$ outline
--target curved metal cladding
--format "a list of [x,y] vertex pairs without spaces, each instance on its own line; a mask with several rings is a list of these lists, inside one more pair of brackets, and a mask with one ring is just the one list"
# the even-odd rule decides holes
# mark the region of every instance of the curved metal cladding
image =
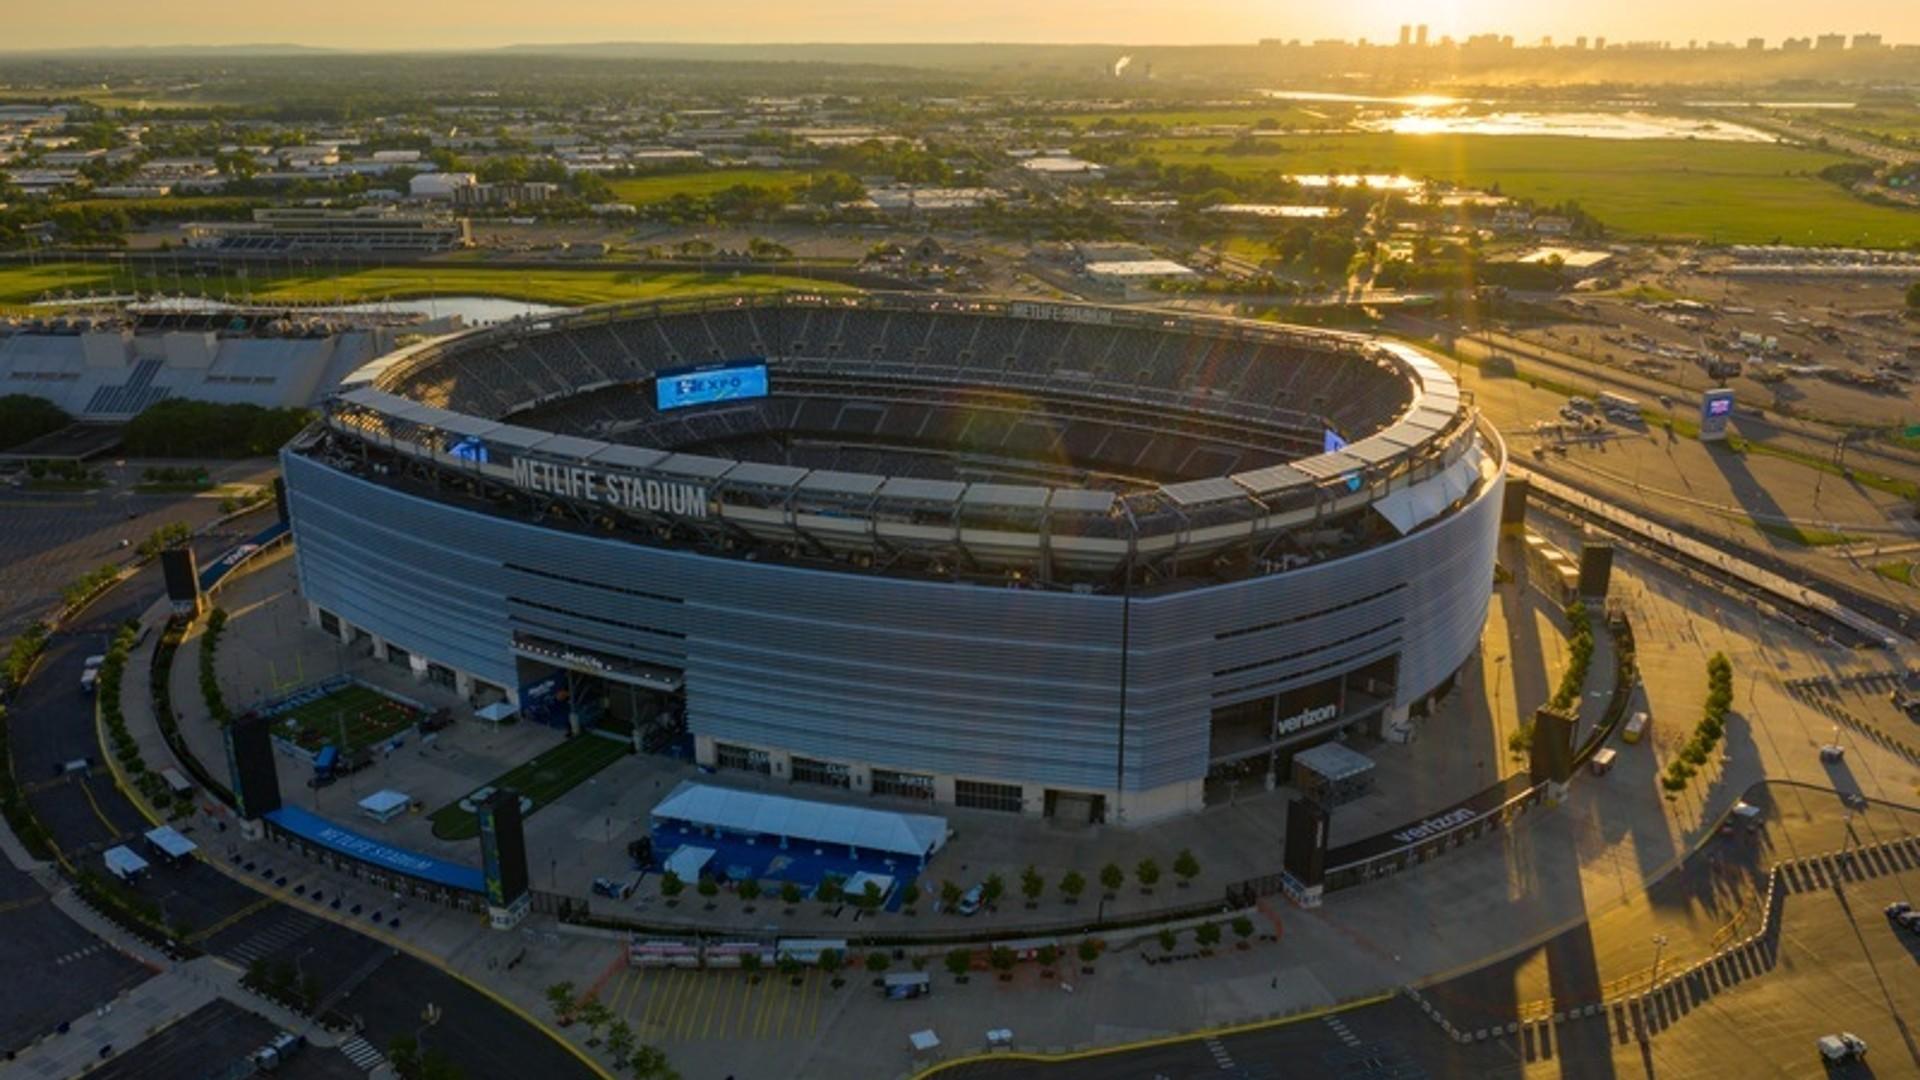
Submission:
[[347,473],[290,449],[282,455],[304,598],[420,656],[510,688],[517,684],[510,635],[517,630],[684,671],[689,724],[696,734],[838,760],[1097,791],[1116,788],[1124,681],[1124,790],[1141,791],[1205,776],[1212,709],[1316,681],[1398,653],[1398,706],[1421,698],[1464,662],[1476,645],[1490,595],[1502,483],[1498,474],[1454,513],[1401,539],[1345,558],[1255,579],[1153,596],[1092,595],[945,583],[794,567],[679,551],[570,532],[435,502]]

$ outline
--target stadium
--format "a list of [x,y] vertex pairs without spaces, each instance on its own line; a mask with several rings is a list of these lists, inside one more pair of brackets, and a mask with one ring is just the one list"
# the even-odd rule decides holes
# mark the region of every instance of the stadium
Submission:
[[505,323],[408,345],[359,369],[325,402],[322,420],[282,452],[299,578],[312,623],[397,665],[536,722],[634,731],[650,749],[683,748],[702,765],[874,796],[1136,825],[1200,809],[1232,784],[1285,777],[1290,754],[1351,731],[1404,740],[1476,648],[1491,594],[1506,450],[1442,367],[1415,349],[1362,336],[1226,318],[1076,304],[906,295],[784,295],[602,307]]

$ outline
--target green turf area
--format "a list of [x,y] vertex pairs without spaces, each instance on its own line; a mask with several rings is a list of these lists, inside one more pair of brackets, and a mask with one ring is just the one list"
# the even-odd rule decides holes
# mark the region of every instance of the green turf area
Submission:
[[1167,164],[1209,164],[1230,174],[1359,172],[1396,173],[1486,188],[1548,204],[1574,200],[1608,226],[1625,234],[1697,239],[1725,243],[1785,243],[1899,247],[1920,240],[1920,212],[1867,204],[1814,174],[1826,166],[1849,160],[1836,154],[1772,145],[1689,140],[1619,140],[1554,136],[1352,134],[1279,136],[1261,140],[1262,153],[1218,153],[1228,143],[1219,139],[1164,139],[1144,141],[1141,151]]
[[1914,565],[1911,561],[1899,560],[1874,565],[1872,569],[1875,573],[1884,578],[1910,586],[1914,585]]
[[0,268],[0,311],[70,295],[168,292],[235,299],[250,296],[257,302],[379,301],[436,296],[488,296],[562,305],[574,305],[719,293],[784,291],[847,292],[850,287],[787,275],[688,271],[636,272],[599,269],[495,269],[468,263],[391,266],[343,272],[229,274],[200,276],[137,268],[129,271],[103,264],[68,262]]
[[1920,140],[1920,106],[1883,105],[1863,106],[1849,110],[1835,110],[1818,114],[1817,119],[1824,124],[1887,141]]
[[1770,523],[1754,523],[1759,530],[1778,539],[1806,547],[1820,547],[1860,542],[1864,537],[1841,533],[1836,531],[1790,524]]
[[273,731],[311,751],[329,744],[339,744],[344,733],[343,751],[350,751],[382,742],[415,725],[421,716],[420,711],[355,682],[273,718]]
[[[536,812],[631,751],[630,744],[587,734],[574,737],[525,762],[490,782],[487,787],[512,789],[531,799]],[[479,834],[476,815],[461,807],[457,800],[431,814],[434,835],[445,840],[469,839]]]
[[742,185],[775,188],[794,188],[806,183],[810,174],[802,170],[748,169],[710,169],[682,172],[673,172],[610,180],[609,185],[618,201],[639,205],[666,201],[679,194],[695,197],[709,196],[729,188]]

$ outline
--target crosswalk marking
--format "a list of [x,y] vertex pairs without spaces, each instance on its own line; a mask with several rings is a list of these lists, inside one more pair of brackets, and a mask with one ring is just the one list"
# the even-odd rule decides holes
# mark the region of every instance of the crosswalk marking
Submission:
[[103,951],[107,948],[104,942],[96,942],[62,955],[54,960],[55,966],[64,966]]
[[1326,1024],[1348,1047],[1360,1046],[1361,1040],[1351,1032],[1344,1023],[1337,1016],[1329,1016],[1324,1018]]
[[387,1064],[387,1060],[381,1052],[363,1038],[356,1035],[339,1044],[339,1049],[351,1062],[365,1071],[371,1073]]
[[1216,1038],[1207,1038],[1203,1043],[1212,1055],[1221,1070],[1230,1070],[1234,1068],[1234,1061],[1222,1043]]

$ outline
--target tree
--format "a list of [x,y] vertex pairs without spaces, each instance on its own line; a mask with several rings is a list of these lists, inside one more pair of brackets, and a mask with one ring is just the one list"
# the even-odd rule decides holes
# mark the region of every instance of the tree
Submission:
[[1231,927],[1236,937],[1240,939],[1243,945],[1252,935],[1255,927],[1249,918],[1243,916],[1238,916],[1231,922]]
[[1195,938],[1198,944],[1204,949],[1209,949],[1218,944],[1221,938],[1221,931],[1218,924],[1211,922],[1200,924],[1195,931]]
[[589,1030],[589,1042],[598,1041],[600,1030],[612,1021],[613,1015],[610,1009],[596,997],[588,997],[578,1007],[578,1018],[586,1024]]
[[1044,890],[1044,879],[1033,865],[1029,865],[1021,874],[1021,888],[1029,909],[1035,907]]
[[1905,295],[1905,302],[1908,309],[1913,312],[1920,312],[1920,281],[1916,281],[1907,288]]
[[802,891],[796,883],[790,881],[782,884],[780,891],[780,896],[783,903],[790,907],[798,903],[802,898]]
[[758,974],[763,966],[759,952],[749,952],[741,955],[741,969],[749,975],[752,983],[759,983]]
[[993,907],[1004,893],[1005,883],[999,874],[995,873],[988,876],[984,884],[983,897],[985,904],[989,907]]
[[1100,881],[1109,899],[1124,885],[1124,872],[1118,864],[1109,862],[1100,871]]
[[1046,944],[1036,951],[1036,959],[1043,968],[1051,969],[1057,962],[1061,953],[1056,945]]
[[890,957],[883,951],[875,950],[867,956],[865,964],[867,970],[877,975],[884,972],[890,964]]
[[673,1080],[679,1075],[671,1068],[665,1053],[656,1047],[643,1045],[636,1048],[628,1060],[628,1067],[635,1077],[645,1080]]
[[950,880],[943,880],[940,886],[941,907],[943,911],[950,911],[958,904],[962,897],[963,891],[960,886]]
[[556,1018],[563,1024],[570,1023],[575,1009],[575,985],[570,981],[561,981],[549,986],[545,992],[546,999]]
[[817,962],[819,968],[830,975],[837,973],[843,964],[843,955],[838,949],[825,949],[820,952]]
[[1156,936],[1163,952],[1171,953],[1175,947],[1177,942],[1174,932],[1170,929],[1162,928]]
[[860,907],[869,912],[877,911],[884,898],[881,888],[876,882],[869,880],[864,885],[861,896],[856,901]]
[[1077,871],[1071,870],[1063,875],[1059,883],[1059,890],[1069,903],[1077,903],[1086,886],[1086,879]]
[[615,1069],[623,1067],[634,1048],[635,1037],[630,1024],[624,1017],[613,1021],[608,1027],[605,1045]]
[[1200,866],[1190,850],[1183,848],[1177,855],[1173,864],[1173,871],[1180,879],[1181,888],[1189,887],[1192,879],[1200,873]]
[[1002,946],[995,946],[990,952],[990,965],[999,972],[1003,981],[1009,978],[1011,970],[1015,962],[1015,955],[1012,949]]
[[905,909],[910,912],[914,909],[922,894],[920,886],[916,883],[909,883],[902,889],[902,904]]
[[1161,876],[1161,870],[1156,861],[1151,858],[1141,859],[1135,869],[1135,875],[1140,884],[1142,893],[1151,893],[1154,886]]
[[956,948],[949,951],[945,956],[944,962],[948,971],[958,979],[964,978],[971,969],[972,957],[970,950],[963,948]]
[[761,894],[761,888],[758,880],[749,878],[741,881],[738,885],[736,890],[741,899],[749,904],[756,900]]
[[1092,939],[1084,939],[1077,945],[1077,953],[1079,958],[1084,965],[1091,965],[1098,959],[1100,952],[1100,946]]
[[697,887],[698,893],[709,902],[707,906],[711,908],[713,898],[717,896],[719,889],[718,883],[711,877],[702,877]]
[[675,902],[684,890],[685,884],[676,872],[669,870],[663,875],[660,886],[661,895],[671,903]]
[[843,879],[838,876],[829,874],[824,876],[816,889],[816,897],[824,903],[831,904],[836,902],[841,898]]

